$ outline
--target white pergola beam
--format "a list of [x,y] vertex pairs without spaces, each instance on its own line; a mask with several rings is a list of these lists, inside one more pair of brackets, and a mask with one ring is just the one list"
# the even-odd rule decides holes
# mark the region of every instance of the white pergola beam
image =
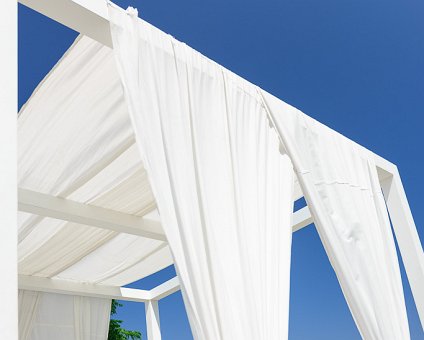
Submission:
[[17,0],[22,4],[60,23],[76,31],[92,38],[107,46],[112,47],[112,42],[108,17],[107,0]]
[[381,181],[382,189],[385,197],[388,210],[404,265],[421,323],[424,330],[424,255],[423,251],[416,227],[398,171],[395,174]]
[[[131,234],[158,240],[167,241],[159,220],[131,215],[99,207],[49,195],[25,189],[18,188],[18,210],[24,212],[35,214],[41,216],[63,220],[110,230],[117,232]],[[305,207],[293,213],[293,232],[305,227],[313,222],[311,215],[308,208]]]
[[33,276],[19,275],[18,285],[19,289],[53,293],[71,295],[77,295],[113,299],[137,302],[157,301],[174,293],[180,289],[179,280],[175,277],[156,287],[151,290],[145,290],[130,288],[112,286],[99,284],[82,283],[66,280]]
[[18,210],[25,212],[35,214],[40,216],[49,217],[110,230],[117,232],[131,234],[159,240],[166,241],[166,238],[162,229],[160,222],[155,220],[122,213],[115,211],[87,204],[83,204],[78,202],[24,189],[18,189]]
[[295,232],[313,223],[313,219],[310,212],[309,208],[306,206],[302,208],[293,213],[292,224],[292,231]]
[[159,300],[176,292],[180,289],[180,285],[178,277],[175,277],[154,288],[150,291],[152,300]]
[[150,291],[137,289],[109,286],[97,284],[81,283],[65,280],[19,275],[19,289],[53,293],[69,295],[76,295],[101,298],[113,299],[138,302],[145,302],[151,300],[151,295]]

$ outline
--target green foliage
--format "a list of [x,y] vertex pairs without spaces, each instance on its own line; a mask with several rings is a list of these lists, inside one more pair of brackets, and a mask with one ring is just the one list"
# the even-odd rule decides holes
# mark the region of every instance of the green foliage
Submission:
[[[108,340],[141,340],[141,333],[137,331],[133,331],[127,330],[121,327],[123,321],[114,319],[111,318],[109,326]],[[112,300],[111,312],[111,316],[115,315],[118,312],[116,311],[118,307],[123,306],[118,301]]]

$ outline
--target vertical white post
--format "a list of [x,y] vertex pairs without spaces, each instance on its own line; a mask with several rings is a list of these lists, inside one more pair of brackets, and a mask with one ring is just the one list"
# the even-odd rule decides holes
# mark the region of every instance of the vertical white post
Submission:
[[424,330],[424,254],[413,218],[400,177],[398,170],[396,169],[395,173],[391,176],[381,181],[381,185],[386,202],[393,227],[408,279],[421,322],[422,326]]
[[146,320],[147,328],[147,336],[148,340],[161,340],[160,321],[159,316],[159,312],[158,301],[156,300],[150,300],[146,302],[145,303]]
[[3,307],[0,312],[0,339],[18,340],[17,279],[17,210],[16,134],[17,104],[17,1],[2,1],[0,13],[0,39],[1,43],[0,66],[0,193],[0,264],[1,271],[0,290],[0,300]]

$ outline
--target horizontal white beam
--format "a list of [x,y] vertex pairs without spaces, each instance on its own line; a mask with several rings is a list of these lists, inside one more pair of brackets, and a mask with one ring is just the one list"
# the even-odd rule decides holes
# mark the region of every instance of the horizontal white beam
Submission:
[[313,223],[313,219],[310,212],[309,208],[306,206],[294,212],[292,220],[292,231],[295,232]]
[[107,46],[112,47],[112,42],[108,17],[107,0],[17,0],[22,4],[58,22]]
[[53,293],[69,295],[76,295],[94,297],[129,301],[140,302],[150,301],[151,295],[150,291],[137,289],[119,287],[85,283],[80,283],[66,280],[46,278],[31,276],[27,276],[19,275],[19,289]]
[[170,295],[179,290],[180,290],[180,285],[178,277],[175,277],[154,288],[150,291],[152,300],[159,300],[165,297]]
[[67,280],[47,278],[32,276],[19,275],[19,289],[70,295],[76,295],[103,298],[139,302],[144,302],[152,300],[159,300],[172,294],[179,290],[180,286],[178,278],[175,277],[156,287],[151,290],[145,290],[112,286],[98,284],[82,283]]
[[[114,231],[124,233],[136,235],[159,240],[166,241],[166,238],[163,229],[159,220],[127,214],[99,207],[49,195],[25,189],[18,188],[18,210],[24,212],[35,214],[41,216],[53,218]],[[308,208],[305,207],[293,213],[293,232],[305,227],[313,222],[311,215]]]
[[87,204],[77,202],[67,199],[60,198],[49,195],[20,188],[18,191],[18,207],[19,211],[35,214],[41,216],[54,218],[63,220],[110,230],[117,232],[131,234],[159,240],[167,241],[160,222],[149,218],[145,218],[127,214]]

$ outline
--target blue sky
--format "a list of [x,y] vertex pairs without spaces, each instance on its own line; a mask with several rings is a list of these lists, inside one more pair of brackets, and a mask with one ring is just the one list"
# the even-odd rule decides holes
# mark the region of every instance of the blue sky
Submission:
[[[424,168],[422,130],[424,119],[424,2],[420,0],[367,0],[345,1],[336,0],[258,1],[224,1],[120,0],[115,2],[123,7],[137,7],[142,18],[190,45],[212,59],[398,165],[421,239],[424,239],[423,179],[422,174]],[[294,234],[292,256],[290,320],[290,339],[356,339],[360,338],[314,227],[308,227]],[[75,32],[20,5],[19,12],[19,108],[26,101],[38,83],[57,61],[77,36]],[[164,340],[192,339],[180,293],[176,293],[160,302],[160,314]],[[140,330],[146,340],[143,304],[127,303],[118,311],[126,327]],[[424,339],[412,296],[402,266],[402,273],[412,339]],[[148,289],[172,277],[175,271],[171,267],[130,286]]]

